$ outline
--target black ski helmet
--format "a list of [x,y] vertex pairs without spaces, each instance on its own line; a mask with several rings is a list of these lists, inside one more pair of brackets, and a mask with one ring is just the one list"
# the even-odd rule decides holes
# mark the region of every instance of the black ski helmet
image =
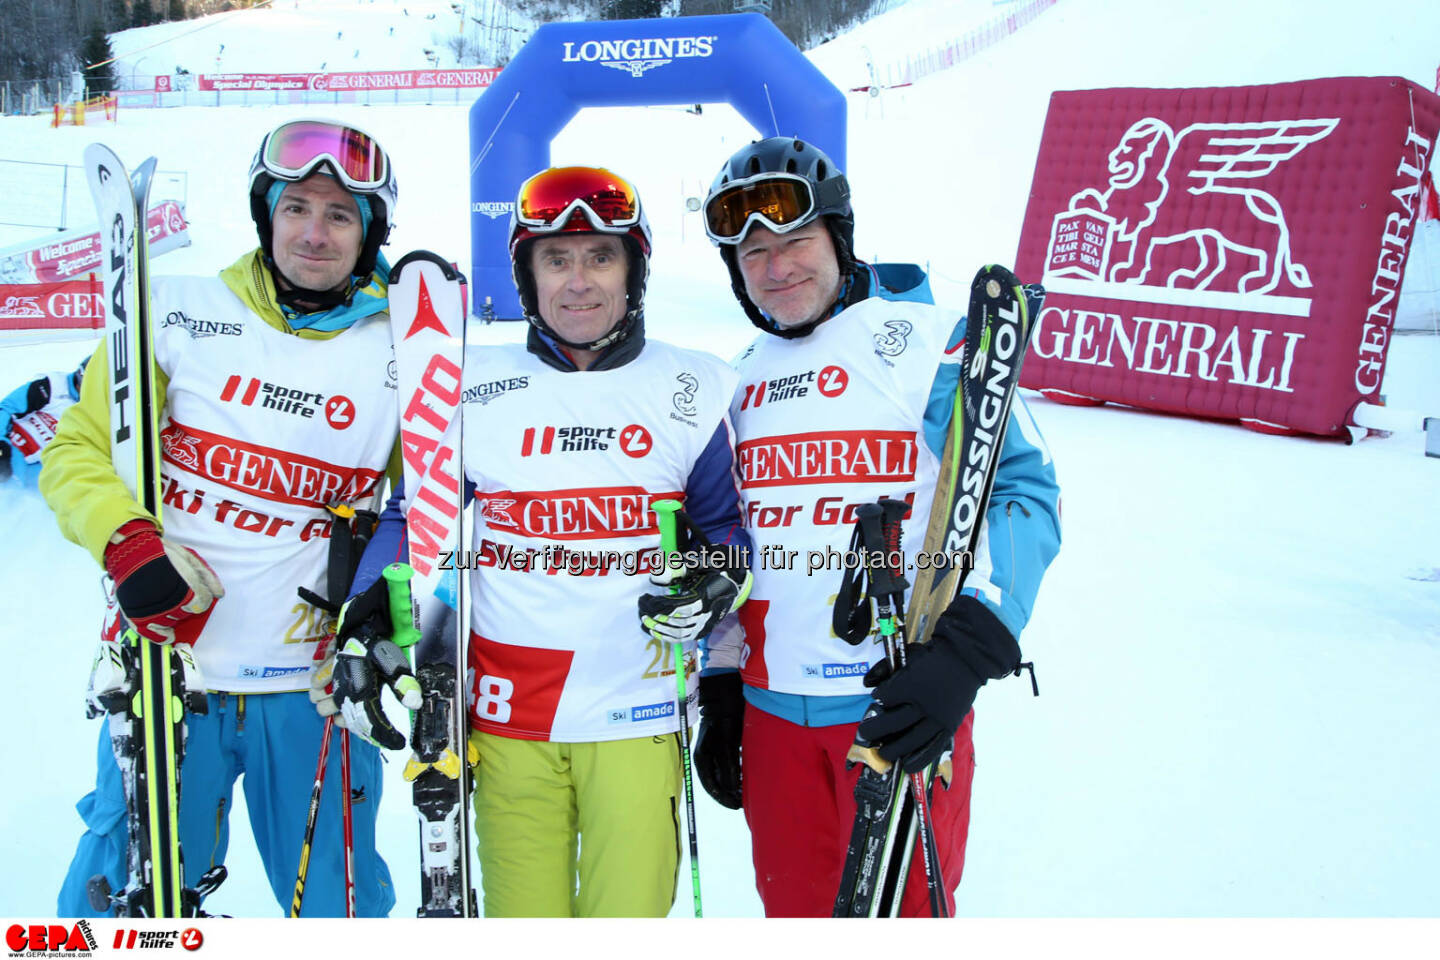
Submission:
[[[848,184],[844,174],[824,152],[812,144],[793,137],[771,137],[745,146],[728,159],[713,181],[707,195],[704,210],[728,185],[745,180],[762,180],[764,174],[790,174],[802,177],[809,183],[815,206],[807,215],[796,221],[792,229],[802,227],[820,217],[834,242],[841,278],[848,276],[856,266],[853,250],[854,221]],[[803,336],[814,328],[813,323],[786,330],[779,327],[766,317],[748,296],[737,258],[738,243],[721,243],[713,238],[730,273],[733,293],[754,325],[767,332],[789,338]]]
[[[385,243],[392,228],[398,188],[393,166],[389,158],[370,135],[350,125],[327,120],[308,119],[286,122],[265,135],[252,161],[249,177],[249,196],[252,219],[255,223],[261,248],[267,265],[274,269],[273,242],[273,226],[267,192],[277,181],[298,182],[323,169],[355,197],[357,204],[368,201],[370,217],[353,275],[357,277],[356,289],[369,283],[375,269],[380,247]],[[336,162],[325,155],[317,155],[306,164],[298,175],[277,171],[267,160],[267,149],[275,136],[286,128],[302,124],[331,125],[339,131],[364,139],[382,158],[385,174],[383,182],[375,187],[364,189],[352,186],[336,167]]]
[[[625,340],[643,321],[643,302],[648,276],[652,235],[638,191],[624,178],[603,168],[577,167],[558,167],[540,171],[522,183],[511,213],[508,245],[512,266],[512,275],[525,319],[536,329],[571,349],[598,351]],[[625,246],[627,257],[627,312],[610,330],[595,340],[587,343],[573,342],[562,337],[540,316],[536,283],[530,263],[530,248],[534,240],[561,233],[595,233],[619,236]],[[612,226],[576,192],[557,201],[553,215],[564,220],[560,226],[552,229],[533,229],[522,223],[520,213],[527,188],[541,177],[554,176],[560,178],[575,175],[600,175],[614,181],[634,198],[634,217]]]

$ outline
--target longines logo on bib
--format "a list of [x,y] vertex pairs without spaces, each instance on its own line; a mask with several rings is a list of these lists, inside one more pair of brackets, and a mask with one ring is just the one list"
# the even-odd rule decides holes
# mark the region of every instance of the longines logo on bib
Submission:
[[667,64],[676,59],[712,56],[715,35],[690,37],[674,37],[575,42],[571,41],[564,42],[562,61],[566,63],[587,62],[629,71],[632,77],[640,78],[649,69]]

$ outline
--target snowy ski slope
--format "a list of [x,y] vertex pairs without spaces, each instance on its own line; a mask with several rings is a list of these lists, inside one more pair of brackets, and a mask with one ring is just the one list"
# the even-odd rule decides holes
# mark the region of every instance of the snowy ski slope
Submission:
[[[973,820],[960,913],[988,917],[1440,916],[1440,510],[1440,463],[1423,458],[1418,435],[1371,439],[1358,445],[1260,436],[1237,427],[1118,409],[1071,409],[1030,397],[1064,486],[1064,549],[1048,575],[1022,645],[1037,667],[1041,698],[1019,680],[990,685],[978,699]],[[849,162],[861,255],[929,264],[938,296],[957,302],[978,264],[1013,259],[1048,95],[1055,89],[1250,83],[1349,75],[1398,75],[1433,84],[1440,5],[1400,2],[1061,0],[1029,27],[964,64],[873,100],[852,96]],[[90,788],[96,732],[81,706],[101,603],[100,573],[82,550],[63,541],[38,497],[0,490],[0,570],[6,601],[0,636],[10,678],[0,702],[9,784],[0,794],[0,915],[47,915],[82,824],[72,806]],[[652,336],[731,356],[751,338],[718,257],[685,204],[751,131],[728,107],[708,106],[699,118],[671,108],[585,110],[556,142],[554,160],[609,165],[638,182],[657,234],[647,315]],[[249,160],[264,130],[316,107],[126,110],[116,125],[50,130],[45,118],[0,118],[0,158],[78,163],[83,144],[101,137],[132,164],[153,153],[166,169],[188,170],[193,246],[156,261],[157,273],[212,273],[255,243],[243,195]],[[390,21],[361,19],[370,3],[283,0],[149,50],[140,72],[204,71],[223,41],[225,70],[316,70],[332,41],[363,52],[347,69],[419,66],[419,54],[391,60],[391,50],[429,44],[417,31],[378,43]],[[468,265],[465,108],[374,106],[323,111],[372,130],[393,152],[402,190],[390,257],[425,246]],[[986,0],[913,0],[811,53],[842,88],[864,82],[867,54],[878,67],[966,31],[1004,9]],[[758,916],[744,819],[701,796],[700,825],[707,914]],[[1440,344],[1433,335],[1395,338],[1385,390],[1391,404],[1440,415]],[[398,885],[395,916],[412,916],[418,896],[415,822],[396,763],[390,764],[380,839]],[[240,808],[232,812],[231,878],[207,906],[241,916],[277,916]],[[45,371],[71,367],[91,346],[74,342],[0,348],[0,390]],[[120,34],[116,51],[137,49],[182,24]],[[395,0],[414,17],[450,4]],[[475,331],[495,340],[520,335],[515,325]],[[682,889],[673,915],[691,909]]]

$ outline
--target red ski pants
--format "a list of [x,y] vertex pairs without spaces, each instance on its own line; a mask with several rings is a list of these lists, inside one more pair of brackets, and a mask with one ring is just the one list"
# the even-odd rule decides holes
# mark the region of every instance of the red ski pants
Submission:
[[[829,917],[832,913],[856,810],[853,792],[860,768],[845,770],[845,756],[854,739],[858,723],[813,728],[800,726],[751,706],[746,709],[743,737],[742,805],[750,829],[757,887],[767,917]],[[932,812],[947,900],[953,916],[954,894],[962,874],[969,819],[974,763],[972,711],[957,732],[953,762],[954,776],[948,790],[937,777]],[[902,916],[919,917],[931,915],[918,839],[902,904]]]

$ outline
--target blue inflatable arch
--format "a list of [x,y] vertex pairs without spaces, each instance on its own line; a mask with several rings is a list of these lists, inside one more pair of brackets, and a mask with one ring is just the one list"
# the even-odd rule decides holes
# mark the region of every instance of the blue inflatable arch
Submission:
[[538,29],[470,109],[471,301],[475,315],[514,320],[521,316],[506,249],[509,217],[518,187],[528,176],[550,165],[551,141],[583,107],[729,102],[763,136],[796,135],[812,141],[845,168],[846,106],[844,96],[764,15],[748,14],[644,20],[547,24]]

